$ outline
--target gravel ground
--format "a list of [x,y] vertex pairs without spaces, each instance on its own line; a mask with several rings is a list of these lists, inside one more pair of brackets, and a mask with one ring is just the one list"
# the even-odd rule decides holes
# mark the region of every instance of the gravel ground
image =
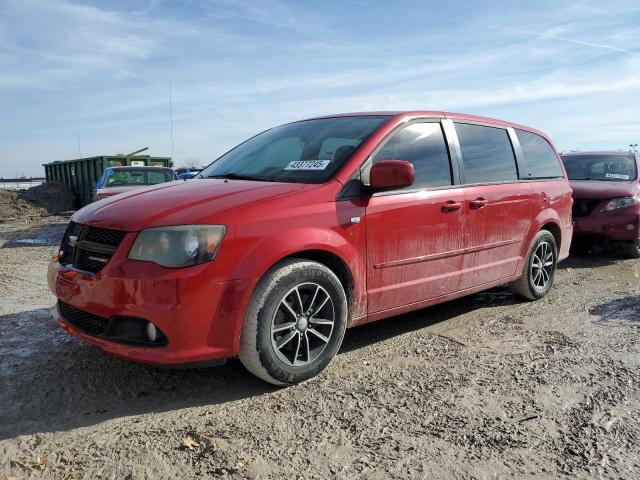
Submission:
[[0,352],[0,477],[122,479],[214,477],[311,479],[468,478],[639,478],[640,469],[640,263],[605,251],[571,258],[561,265],[551,295],[534,304],[515,300],[505,287],[348,331],[340,354],[320,377],[299,386],[277,389],[250,376],[236,360],[218,368],[183,370],[148,367],[112,358],[66,335],[52,321],[48,312],[55,299],[46,289],[45,270],[50,247],[62,233],[63,226],[40,224],[0,224]]

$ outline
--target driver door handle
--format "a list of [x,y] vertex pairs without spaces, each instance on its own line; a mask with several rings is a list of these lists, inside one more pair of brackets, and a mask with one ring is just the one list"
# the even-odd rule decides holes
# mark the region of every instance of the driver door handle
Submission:
[[486,206],[488,202],[486,199],[482,198],[478,198],[469,202],[469,205],[471,209],[478,209],[482,208]]
[[443,213],[447,213],[451,212],[456,211],[462,208],[462,203],[460,202],[449,201],[442,205],[441,209]]

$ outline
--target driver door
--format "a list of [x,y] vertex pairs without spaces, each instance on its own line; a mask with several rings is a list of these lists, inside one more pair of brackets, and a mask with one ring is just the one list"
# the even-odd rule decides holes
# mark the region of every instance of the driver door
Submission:
[[366,208],[368,313],[375,313],[427,300],[457,291],[459,286],[463,255],[464,193],[462,189],[454,186],[450,159],[446,142],[441,125],[438,121],[421,121],[410,124],[391,136],[373,156],[372,162],[392,159],[409,161],[414,165],[415,181],[413,185],[398,190],[376,193],[370,198]]

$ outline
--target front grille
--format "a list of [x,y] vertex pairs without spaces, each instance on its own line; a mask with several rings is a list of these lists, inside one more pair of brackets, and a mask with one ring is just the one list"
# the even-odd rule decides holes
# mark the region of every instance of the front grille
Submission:
[[59,259],[61,264],[94,274],[102,270],[109,261],[126,235],[124,231],[84,225],[71,221],[63,237]]
[[127,232],[116,230],[97,227],[88,227],[88,230],[85,236],[85,240],[106,245],[117,247],[123,239]]
[[59,300],[58,303],[61,315],[65,322],[79,330],[87,334],[94,336],[100,336],[105,334],[110,320],[89,313],[74,307]]
[[74,249],[70,242],[70,236],[79,236],[82,225],[74,222],[70,222],[66,230],[61,244],[61,248],[59,254],[59,260],[61,264],[68,264],[73,261]]
[[574,199],[572,210],[572,214],[573,218],[588,217],[592,212],[603,200],[597,199]]
[[111,256],[110,254],[94,252],[83,249],[79,249],[73,266],[80,270],[96,273],[102,269],[108,262]]

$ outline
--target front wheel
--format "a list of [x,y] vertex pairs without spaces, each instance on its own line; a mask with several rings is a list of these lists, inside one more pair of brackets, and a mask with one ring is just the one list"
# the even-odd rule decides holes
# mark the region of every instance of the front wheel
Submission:
[[534,237],[531,248],[524,266],[522,276],[517,280],[509,284],[512,292],[519,296],[529,300],[538,300],[544,297],[550,289],[553,283],[557,265],[557,245],[554,237],[548,230],[542,230]]
[[288,259],[274,266],[260,281],[247,310],[241,338],[239,357],[244,366],[253,374],[270,383],[277,385],[295,384],[314,377],[328,365],[339,349],[345,333],[348,315],[346,294],[337,276],[325,266],[319,263],[302,259]]

